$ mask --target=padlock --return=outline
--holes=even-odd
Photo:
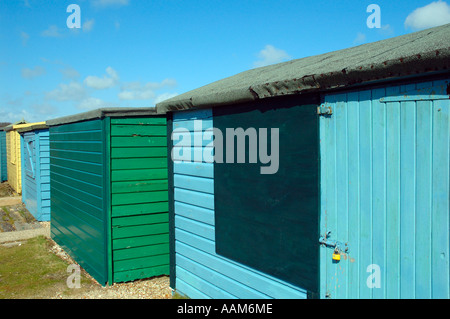
[[[340,261],[341,257],[341,256],[338,250],[336,250],[338,249],[334,250],[332,257],[332,260],[338,262]]]

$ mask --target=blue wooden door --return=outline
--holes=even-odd
[[[320,117],[321,186],[321,210],[320,233],[323,238],[321,247],[320,298],[450,298],[449,261],[449,173],[450,163],[449,80],[425,82],[327,95],[322,106],[331,108],[333,114]],[[340,244],[340,261],[333,260],[334,247],[336,243]]]

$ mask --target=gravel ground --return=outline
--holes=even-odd
[[[77,289],[69,296],[57,292],[53,298],[58,299],[172,299],[172,291],[169,285],[169,276],[161,276],[148,279],[124,283],[116,283],[110,286],[103,287],[99,284],[83,270],[83,275],[91,279],[92,283],[87,289],[80,289],[79,293],[77,293]],[[70,264],[77,264],[61,247],[52,240],[50,240],[52,245],[50,251],[55,254]]]

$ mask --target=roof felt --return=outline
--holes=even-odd
[[[72,123],[108,117],[128,117],[149,116],[153,116],[157,115],[155,107],[141,107],[133,108],[118,107],[114,108],[100,108],[95,110],[77,114],[45,121],[47,126],[54,126]]]
[[[23,127],[18,128],[17,130],[19,133],[23,133],[38,130],[43,130],[48,129],[48,126],[44,123],[46,122],[41,122],[37,123],[32,123],[31,125]]]
[[[362,83],[387,79],[391,79],[418,74],[424,74],[439,71],[450,71],[450,24],[384,40],[337,51],[290,61],[264,67],[252,69],[207,85],[164,101],[156,105],[158,113],[194,108],[222,106],[271,97],[340,88]]]

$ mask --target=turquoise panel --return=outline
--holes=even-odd
[[[21,150],[22,172],[22,200],[25,204],[29,212],[39,221],[50,221],[50,163],[49,140],[49,132],[47,129],[28,132],[21,134]]]
[[[193,298],[305,298],[307,292],[283,281],[216,254],[215,239],[214,214],[214,164],[195,159],[195,154],[202,154],[201,150],[194,152],[195,148],[203,149],[206,144],[199,140],[200,145],[193,145],[190,150],[191,156],[190,161],[183,161],[176,157],[178,150],[173,163],[174,199],[174,216],[175,258],[175,287],[178,292]],[[202,120],[202,131],[213,127],[212,114],[211,110],[174,113],[173,124],[173,129],[183,128],[190,132],[194,132],[194,120]],[[175,146],[179,140],[174,141]]]
[[[348,253],[341,253],[341,259],[338,263],[332,259],[333,248],[321,246],[321,298],[450,298],[449,261],[449,230],[450,122],[449,113],[450,101],[448,93],[449,80],[443,80],[408,84],[326,95],[323,106],[332,108],[332,116],[320,116],[321,158],[321,236],[329,234],[327,240],[347,243]]]

